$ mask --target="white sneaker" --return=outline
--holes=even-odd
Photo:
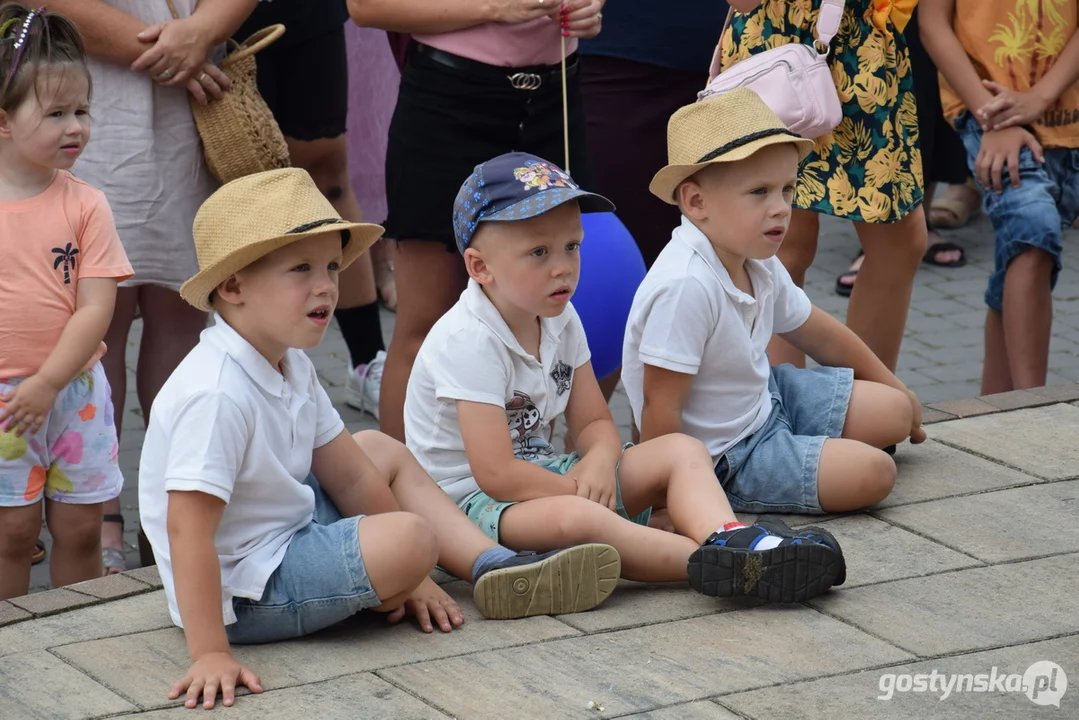
[[[386,356],[385,351],[379,351],[374,359],[366,365],[349,369],[345,395],[345,401],[348,406],[371,415],[377,420],[379,416],[379,407],[381,384]]]

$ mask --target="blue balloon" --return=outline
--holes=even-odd
[[[597,378],[604,378],[621,366],[624,334],[635,292],[646,275],[646,266],[636,243],[630,233],[613,212],[583,214],[584,241],[581,246],[581,267],[579,284],[571,301],[582,321],[592,357],[591,361]]]

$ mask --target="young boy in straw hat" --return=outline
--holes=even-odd
[[[478,166],[459,191],[454,208],[454,233],[471,281],[455,306],[437,322],[420,349],[408,386],[404,411],[407,446],[460,508],[493,539],[509,547],[546,549],[586,542],[610,543],[621,555],[623,576],[637,581],[687,581],[695,590],[710,596],[753,595],[769,601],[791,602],[806,599],[841,583],[845,565],[837,542],[827,533],[799,539],[782,537],[764,527],[739,524],[713,474],[709,455],[701,443],[683,435],[670,435],[636,447],[623,446],[595,377],[581,321],[569,301],[577,285],[582,237],[581,213],[613,210],[608,200],[580,190],[565,172],[545,160],[523,153],[507,153]],[[558,454],[552,445],[552,423],[562,418],[580,454]],[[667,508],[675,534],[647,526],[651,508]]]
[[[380,226],[343,222],[304,170],[284,169],[254,175],[226,184],[205,202],[195,219],[194,235],[201,271],[180,288],[185,301],[219,315],[156,397],[139,468],[141,521],[154,550],[173,621],[184,628],[194,665],[169,694],[173,699],[186,691],[188,708],[203,694],[205,707],[212,707],[218,689],[229,706],[237,681],[259,692],[259,679],[230,655],[229,643],[267,642],[295,637],[322,629],[364,609],[390,613],[391,622],[410,612],[429,633],[435,622],[444,632],[463,622],[462,610],[428,577],[436,562],[459,577],[473,580],[476,605],[487,618],[510,618],[587,610],[603,601],[617,583],[619,555],[608,545],[585,545],[543,555],[514,553],[488,539],[448,500],[403,445],[375,431],[349,436],[303,351],[320,344],[338,298],[338,275],[382,234]]]
[[[813,305],[775,256],[787,232],[799,162],[814,144],[790,133],[754,92],[742,89],[680,109],[670,120],[668,134],[670,164],[656,174],[649,189],[662,200],[680,206],[683,221],[634,296],[624,345],[623,378],[635,421],[644,440],[684,432],[704,443],[732,506],[739,511],[813,513],[849,511],[872,505],[889,495],[896,476],[895,463],[883,449],[909,437],[914,444],[925,439],[919,401],[852,331]],[[808,370],[786,365],[770,368],[765,349],[773,333],[778,333],[824,367]]]

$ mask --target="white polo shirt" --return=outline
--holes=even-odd
[[[758,430],[768,418],[771,406],[768,386],[770,371],[766,348],[773,334],[794,331],[807,321],[813,306],[804,292],[795,285],[778,258],[746,261],[755,297],[738,289],[704,234],[685,217],[635,293],[625,334],[622,377],[635,420],[640,428],[643,401],[644,364],[694,376],[682,413],[682,431],[704,442],[715,462],[733,445]]]
[[[432,327],[419,351],[408,383],[404,412],[406,443],[421,465],[457,503],[479,489],[468,463],[455,404],[457,400],[489,404],[506,409],[507,427],[516,457],[537,463],[557,455],[551,443],[551,422],[565,413],[571,392],[574,371],[591,359],[581,320],[571,305],[558,317],[541,319],[540,359],[532,356],[519,343],[500,314],[475,281],[471,281],[457,303]]]
[[[303,482],[310,472],[313,450],[337,438],[345,426],[318,380],[314,367],[302,350],[288,349],[279,372],[218,315],[215,325],[203,331],[199,343],[172,374],[155,399],[144,442],[139,471],[140,522],[153,547],[173,621],[182,627],[175,590],[167,528],[168,491],[196,491],[213,495],[227,503],[214,540],[221,568],[223,618],[226,624],[234,623],[233,597],[260,599],[270,576],[280,564],[293,534],[313,520],[314,494]]]

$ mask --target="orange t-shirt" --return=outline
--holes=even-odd
[[[1040,0],[1035,3],[1022,0],[955,0],[953,28],[979,76],[1018,91],[1027,91],[1045,75],[1077,28],[1077,0]],[[1033,126],[1034,134],[1044,147],[1079,148],[1079,83],[1075,83],[1062,94]],[[951,122],[967,109],[942,76],[940,80],[942,101],[945,117]]]
[[[0,357],[0,378],[26,377],[35,374],[55,347],[66,324],[75,312],[78,280],[82,278],[115,278],[118,282],[131,277],[133,272],[119,239],[111,211],[104,194],[64,171],[59,171],[51,185],[39,195],[23,201],[0,201]],[[103,342],[87,365],[92,367],[104,354],[106,349]]]

